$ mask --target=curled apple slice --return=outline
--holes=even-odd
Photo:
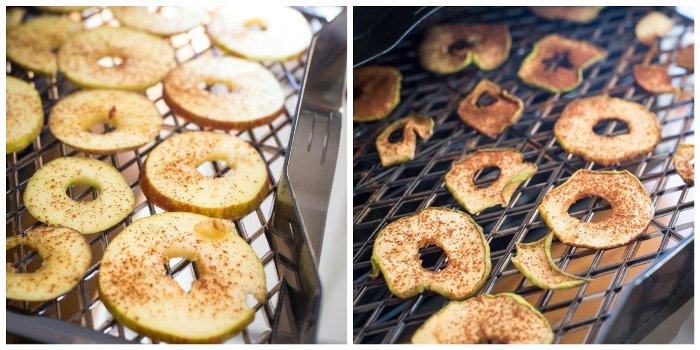
[[[589,279],[579,277],[560,270],[553,260],[551,254],[551,247],[553,234],[549,233],[546,237],[535,242],[527,243],[516,243],[516,255],[511,260],[517,269],[531,282],[542,289],[555,290],[572,288],[592,281]]]

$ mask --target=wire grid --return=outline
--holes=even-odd
[[[400,104],[387,120],[374,123],[355,123],[353,138],[353,331],[355,343],[393,343],[410,342],[410,337],[423,322],[449,301],[430,290],[410,299],[400,299],[390,293],[383,278],[369,279],[372,246],[377,234],[388,223],[428,207],[447,207],[464,211],[445,188],[443,177],[452,162],[477,149],[495,147],[511,147],[521,152],[526,160],[539,166],[537,173],[521,185],[505,208],[493,207],[473,217],[483,229],[491,249],[492,271],[479,293],[514,292],[522,296],[545,315],[553,329],[556,343],[588,343],[593,342],[625,285],[651,264],[663,253],[694,233],[693,222],[694,191],[676,174],[671,158],[680,143],[693,143],[693,73],[673,65],[676,49],[693,42],[693,24],[668,8],[657,9],[673,19],[676,27],[653,51],[634,40],[634,24],[652,8],[609,7],[603,10],[595,21],[585,25],[536,19],[525,7],[498,8],[442,9],[440,22],[503,22],[509,25],[513,43],[509,58],[502,66],[490,72],[482,72],[472,66],[458,73],[440,77],[427,72],[417,63],[416,49],[422,33],[413,33],[396,48],[372,63],[391,65],[399,69],[404,75]],[[608,250],[598,250],[566,246],[555,240],[551,254],[562,270],[593,279],[590,283],[568,290],[544,291],[528,282],[509,260],[515,253],[515,242],[533,242],[550,232],[537,211],[537,205],[548,190],[563,183],[579,168],[628,170],[639,178],[657,210],[646,234],[628,245]],[[662,127],[662,139],[653,152],[613,167],[604,167],[564,152],[553,136],[553,125],[567,103],[574,99],[604,93],[642,104],[656,114]],[[517,70],[536,40],[550,33],[557,33],[570,38],[587,40],[607,50],[609,56],[584,72],[584,82],[571,93],[553,94],[527,86],[517,78]],[[488,138],[462,123],[456,112],[457,105],[484,76],[523,100],[525,108],[521,118],[495,139]],[[427,140],[418,142],[414,160],[394,167],[382,168],[373,142],[380,131],[392,121],[412,111],[434,117],[434,134]],[[636,87],[631,72],[633,64],[642,62],[669,63],[674,84],[680,88],[680,93],[654,96]],[[584,221],[600,221],[611,214],[610,204],[597,198],[587,198],[575,203],[568,212]],[[445,256],[439,248],[430,246],[418,250],[425,269],[434,270],[446,267]],[[624,123],[614,121],[595,129],[606,136],[624,132]],[[477,186],[495,180],[496,172],[483,169],[475,177]]]
[[[158,137],[138,150],[103,156],[90,155],[74,150],[55,139],[45,124],[39,137],[26,150],[6,156],[6,235],[22,235],[32,229],[43,225],[30,216],[22,200],[22,193],[30,177],[44,164],[56,158],[66,156],[80,156],[96,158],[109,163],[121,172],[134,192],[136,201],[133,211],[118,225],[101,233],[86,235],[92,251],[92,263],[85,277],[72,291],[53,300],[39,303],[6,300],[7,309],[19,309],[38,315],[53,317],[93,329],[99,332],[143,343],[152,343],[150,339],[137,334],[114,320],[99,298],[97,290],[97,276],[102,255],[110,241],[134,220],[163,212],[147,200],[139,187],[138,176],[150,151],[164,140],[186,130],[204,130],[170,112],[162,97],[162,83],[145,91],[146,96],[156,104],[164,119],[164,124]],[[256,211],[234,222],[239,235],[251,245],[263,264],[267,281],[267,301],[261,304],[249,297],[249,303],[256,311],[255,320],[244,330],[227,343],[269,343],[281,282],[274,263],[274,253],[270,247],[267,226],[272,210],[274,195],[281,172],[290,135],[292,118],[296,106],[306,58],[305,56],[284,63],[264,64],[279,80],[286,95],[284,113],[267,125],[244,131],[234,131],[230,133],[252,143],[259,151],[267,164],[271,185],[263,202]],[[61,98],[78,90],[59,75],[57,79],[37,76],[8,61],[6,65],[7,74],[18,77],[35,85],[40,94],[46,119],[52,106]],[[175,51],[178,65],[203,55],[223,55],[210,42],[202,25],[185,33],[166,38]],[[188,260],[177,258],[164,265],[164,273],[170,274],[185,290],[189,290],[193,280],[199,277],[197,266]],[[20,271],[34,271],[40,264],[41,258],[28,247],[21,246],[7,252],[7,261]],[[74,19],[83,20],[87,29],[105,25],[119,26],[108,9],[96,8],[69,15]],[[223,162],[207,162],[198,168],[204,175],[219,177],[231,171]],[[96,190],[83,186],[76,186],[69,190],[69,195],[76,200],[88,200],[98,196]],[[320,29],[324,21],[314,17],[308,17],[314,32]],[[93,131],[100,132],[108,131],[98,127]]]

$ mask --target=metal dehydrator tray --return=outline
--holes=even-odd
[[[91,155],[76,151],[56,140],[45,124],[39,137],[26,150],[6,156],[6,236],[19,235],[41,225],[27,211],[22,202],[22,194],[30,177],[45,163],[62,156],[87,156],[107,162],[120,171],[134,192],[136,201],[132,213],[118,225],[101,233],[86,236],[90,245],[93,257],[90,268],[82,281],[70,292],[53,300],[42,302],[5,301],[8,312],[8,332],[12,329],[11,321],[23,322],[32,326],[22,330],[22,336],[32,341],[97,342],[123,341],[151,343],[150,339],[139,335],[115,321],[100,300],[97,290],[97,278],[101,257],[109,242],[134,220],[164,211],[147,201],[138,185],[138,175],[150,151],[162,141],[186,130],[202,130],[202,128],[179,117],[170,112],[162,97],[162,83],[146,90],[145,95],[156,104],[164,119],[164,124],[158,137],[138,150],[103,156]],[[280,320],[276,307],[286,287],[275,266],[276,253],[271,247],[268,227],[274,201],[274,196],[285,159],[306,60],[304,55],[297,59],[282,63],[265,63],[279,81],[286,95],[284,112],[269,124],[249,130],[231,133],[251,143],[259,150],[267,165],[271,184],[264,201],[257,210],[234,223],[238,233],[251,245],[263,264],[267,280],[267,302],[262,304],[256,303],[254,322],[226,343],[267,343],[272,341],[274,327],[281,322],[293,322],[293,319]],[[5,72],[35,85],[41,96],[45,117],[59,99],[77,90],[59,74],[57,78],[48,78],[34,75],[7,60]],[[208,54],[220,55],[224,53],[211,45],[203,24],[185,33],[166,38],[175,51],[177,65]],[[191,283],[198,275],[197,265],[182,259],[170,259],[163,272],[171,275],[185,290],[189,290]],[[41,263],[36,253],[21,246],[7,252],[7,262],[22,271],[34,271]],[[95,8],[69,15],[76,20],[81,19],[87,28],[118,24],[108,9]],[[198,168],[204,175],[223,176],[231,170],[222,163],[207,162]],[[95,198],[96,192],[88,188],[76,186],[68,194],[78,200]],[[326,23],[326,17],[306,15],[315,33]],[[21,315],[35,315],[65,321],[58,323],[40,318],[26,318]],[[39,14],[30,8],[29,17]],[[8,334],[8,343],[13,338]]]
[[[634,35],[634,24],[652,8],[606,7],[591,24],[579,24],[538,19],[523,7],[504,8],[444,8],[422,25],[422,29],[433,23],[458,22],[502,22],[508,24],[513,41],[509,59],[492,72],[481,72],[473,66],[445,77],[432,74],[419,67],[416,51],[423,30],[416,30],[391,51],[368,64],[388,64],[399,69],[404,76],[399,107],[385,120],[373,123],[355,123],[353,133],[353,337],[355,343],[406,343],[422,323],[449,301],[430,291],[409,299],[400,299],[390,294],[383,277],[368,278],[373,240],[386,224],[428,207],[441,206],[463,210],[445,188],[443,177],[452,162],[478,149],[490,147],[511,147],[521,152],[527,161],[537,163],[538,171],[517,190],[506,208],[497,206],[472,217],[483,229],[491,248],[492,271],[479,293],[514,292],[521,295],[545,315],[554,330],[556,343],[586,343],[612,341],[598,334],[615,319],[645,321],[649,327],[651,317],[665,318],[662,307],[676,308],[692,294],[692,274],[694,187],[686,185],[675,172],[671,158],[680,143],[693,143],[693,73],[671,64],[673,83],[681,88],[681,94],[653,96],[637,87],[632,76],[632,64],[643,62],[673,62],[678,48],[693,42],[693,22],[676,14],[672,8],[657,8],[674,20],[675,27],[654,52],[637,42]],[[543,237],[549,230],[538,213],[537,206],[547,191],[568,179],[578,169],[605,169],[628,170],[640,178],[655,207],[655,215],[646,233],[629,245],[607,250],[577,248],[554,242],[551,254],[562,270],[594,279],[580,287],[558,291],[544,291],[530,284],[510,262],[517,242],[531,242]],[[642,104],[656,114],[662,127],[662,139],[653,152],[613,167],[604,167],[564,152],[553,136],[552,126],[568,102],[576,98],[605,93]],[[585,71],[583,83],[571,93],[553,94],[525,85],[517,76],[518,68],[537,40],[550,33],[589,41],[607,50],[608,56]],[[456,114],[456,105],[484,76],[523,100],[525,107],[521,119],[493,140],[463,124]],[[435,120],[434,134],[426,141],[418,141],[414,161],[387,168],[381,167],[374,143],[376,136],[387,124],[411,111],[430,116]],[[608,203],[588,198],[575,203],[568,212],[584,221],[601,220],[612,212]],[[445,257],[437,247],[420,249],[423,266],[431,270],[446,266]],[[596,130],[606,136],[624,132],[622,123],[611,122]],[[477,185],[487,183],[496,173],[477,174]],[[633,334],[628,328],[620,328],[616,337],[618,342]],[[641,297],[631,285],[646,285]],[[684,300],[668,297],[677,289]],[[627,300],[625,313],[616,308]],[[649,301],[644,309],[636,308],[643,301]],[[676,258],[683,258],[680,263],[668,264]],[[660,270],[670,270],[661,279]]]

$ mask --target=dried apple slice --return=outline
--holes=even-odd
[[[185,7],[176,7],[168,8],[172,11],[168,13],[160,8],[156,11],[150,11],[148,7],[142,6],[112,6],[110,8],[115,18],[119,20],[122,25],[135,29],[145,31],[154,35],[169,36],[187,31],[202,23],[207,13],[206,8],[193,6]]]
[[[597,17],[599,13],[604,7],[602,6],[537,6],[528,8],[538,17],[550,20],[561,20],[583,24],[592,22]]]
[[[42,259],[41,265],[35,272],[17,273],[10,263],[6,263],[6,297],[9,299],[27,301],[39,301],[50,300],[67,293],[71,290],[80,282],[90,266],[91,258],[90,248],[84,237],[78,232],[72,229],[63,227],[41,227],[28,231],[25,237],[15,236],[6,238],[6,251],[20,245],[30,246]]]
[[[259,304],[266,303],[266,281],[263,265],[251,247],[233,229],[232,223],[192,213],[173,212],[155,215],[136,220],[110,242],[102,258],[98,282],[100,298],[116,320],[133,330],[154,340],[175,343],[209,343],[220,342],[244,329],[255,318],[255,310],[246,301],[251,294]],[[198,279],[192,282],[190,292],[185,292],[174,279],[164,273],[163,265],[173,258],[184,258],[196,262],[200,274]]]
[[[163,120],[155,104],[144,96],[133,92],[114,90],[88,90],[75,93],[61,99],[51,110],[49,125],[51,132],[60,140],[71,147],[86,152],[96,154],[109,154],[136,149],[153,140],[159,133]],[[92,133],[89,128],[100,123],[110,124],[115,129],[105,134]]]
[[[62,157],[45,164],[30,178],[24,193],[24,203],[31,215],[40,221],[44,223],[72,228],[84,234],[90,234],[105,230],[115,225],[125,218],[132,211],[134,204],[134,194],[122,175],[113,167],[96,159],[77,157]],[[99,193],[96,199],[89,201],[75,201],[66,194],[67,189],[74,185],[88,185],[95,188]]]
[[[50,76],[55,76],[57,71],[57,52],[64,43],[81,31],[83,27],[82,23],[74,21],[66,17],[52,16],[39,16],[19,25],[7,33],[7,58],[21,66],[38,74]]]
[[[580,155],[586,160],[595,162],[605,166],[609,166],[621,163],[652,151],[661,140],[661,128],[654,114],[640,104],[613,97],[603,96],[594,96],[574,100],[567,105],[554,126],[554,135],[563,149],[570,153]],[[625,122],[630,132],[613,136],[602,136],[595,133],[593,129],[600,121],[611,119]]]
[[[502,293],[494,295],[485,294],[463,301],[452,301],[431,317],[416,331],[412,338],[413,344],[478,344],[488,342],[514,344],[538,343],[547,344],[552,343],[554,335],[546,318],[523,298],[517,294],[509,293]]]
[[[638,40],[643,44],[647,46],[651,46],[655,44],[657,39],[669,33],[673,27],[673,23],[672,20],[662,13],[657,11],[652,11],[643,17],[635,26],[635,34]]]
[[[598,249],[608,249],[628,244],[643,234],[646,230],[653,217],[654,208],[648,195],[638,178],[627,171],[602,171],[578,170],[563,184],[551,190],[544,196],[538,209],[545,222],[561,242],[568,245]],[[599,196],[612,205],[612,215],[604,221],[596,222],[584,222],[567,214],[568,208],[578,200],[590,196]]]
[[[582,71],[596,62],[604,58],[606,54],[605,50],[589,43],[565,38],[555,34],[550,34],[539,40],[534,46],[532,51],[523,62],[518,72],[519,77],[527,84],[555,93],[560,92],[567,92],[576,88],[582,81]]]
[[[516,255],[511,260],[515,267],[533,284],[543,289],[552,290],[558,290],[576,287],[591,281],[590,279],[580,277],[561,271],[552,258],[551,253],[551,247],[553,234],[549,233],[547,236],[537,241],[529,243],[516,243]]]
[[[23,19],[27,12],[26,8],[18,7],[6,7],[6,30],[8,33],[13,29],[17,27],[22,24]]]
[[[58,56],[58,64],[60,69],[71,83],[84,88],[94,88],[142,91],[161,81],[175,64],[174,50],[166,41],[158,37],[135,30],[122,27],[103,26],[87,31],[75,36],[61,47]],[[114,60],[114,65],[103,63],[105,58]]]
[[[35,88],[29,84],[15,77],[7,76],[6,79],[6,154],[21,151],[31,144],[37,137],[40,133],[44,122],[44,117],[41,100],[39,95]]]
[[[510,200],[514,192],[522,182],[531,177],[537,172],[537,167],[534,163],[524,162],[523,157],[520,153],[512,149],[482,149],[471,154],[463,160],[453,163],[445,178],[445,183],[447,188],[461,206],[465,208],[469,213],[476,214],[486,209],[496,205],[506,206]],[[489,167],[498,167],[500,171],[499,177],[486,188],[480,188],[474,184],[473,178],[477,171]]]
[[[512,95],[494,83],[486,79],[482,79],[476,86],[468,96],[461,100],[457,111],[461,120],[481,133],[491,138],[495,138],[505,130],[509,126],[515,123],[519,119],[523,109],[523,102],[516,96]]]
[[[378,136],[375,142],[382,166],[386,167],[410,161],[414,158],[416,146],[416,134],[423,139],[427,139],[432,134],[433,130],[434,122],[432,118],[412,113],[407,116],[395,121],[386,127]]]
[[[397,69],[387,66],[370,65],[354,69],[353,74],[353,121],[358,122],[369,122],[384,119],[389,115],[400,102],[400,95],[402,75]]]
[[[633,67],[633,75],[636,82],[639,85],[645,90],[653,94],[672,93],[678,90],[677,88],[672,85],[672,80],[668,73],[668,66],[660,64],[647,65],[639,64],[635,64]]]
[[[488,71],[500,66],[508,57],[511,45],[511,37],[507,26],[503,24],[442,24],[430,28],[426,33],[418,49],[418,54],[421,65],[429,71],[440,74],[448,74],[456,72],[473,63],[481,70]]]
[[[389,224],[380,231],[374,243],[371,261],[373,270],[370,276],[375,277],[382,273],[391,292],[399,298],[408,298],[421,293],[428,288],[452,300],[461,300],[474,295],[485,282],[491,269],[489,246],[480,227],[464,212],[443,208],[427,208],[413,215],[401,218]],[[424,269],[419,258],[418,249],[432,243],[443,249],[448,259],[448,266],[437,272]]]
[[[676,63],[677,65],[685,68],[690,70],[694,70],[694,44],[684,47],[680,48],[677,52]]]
[[[202,131],[183,133],[167,139],[153,149],[150,153],[140,176],[139,184],[145,195],[154,205],[169,211],[188,211],[219,218],[237,219],[257,209],[269,190],[269,179],[266,165],[261,155],[253,146],[233,135]],[[232,171],[221,177],[204,176],[196,168],[203,163],[216,160],[225,161]]]
[[[689,185],[694,185],[694,165],[692,162],[694,159],[694,144],[680,144],[677,150],[673,157],[673,161],[676,171],[683,180],[683,181]]]

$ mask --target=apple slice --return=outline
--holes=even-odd
[[[251,294],[260,304],[266,301],[265,273],[261,262],[252,249],[233,229],[232,223],[192,213],[173,212],[154,215],[135,221],[111,241],[102,258],[98,283],[101,300],[118,321],[131,329],[156,341],[184,343],[209,343],[220,342],[243,329],[254,319],[255,311],[246,301]],[[174,279],[164,273],[163,265],[173,258],[183,258],[195,261],[200,273],[199,278],[192,282],[191,290],[185,292]]]
[[[177,114],[190,120],[199,125],[220,129],[246,129],[270,123],[284,111],[285,96],[279,83],[272,73],[260,64],[233,57],[217,57],[207,56],[185,63],[172,70],[164,80],[163,95],[166,103]]]
[[[27,147],[40,133],[43,125],[44,119],[41,100],[39,95],[35,88],[29,84],[15,77],[7,76],[6,95],[6,154],[20,151]]]
[[[188,132],[168,138],[151,151],[140,177],[140,186],[147,198],[156,205],[168,211],[185,211],[198,213],[213,217],[232,219],[240,218],[256,209],[265,197],[269,188],[268,174],[264,160],[252,145],[232,135],[210,132]],[[232,171],[228,174],[218,178],[205,176],[198,172],[197,167],[206,161],[225,160]]]
[[[298,57],[306,51],[311,41],[312,31],[308,22],[302,14],[293,8],[274,6],[257,6],[249,4],[244,6],[232,7],[222,7],[211,14],[211,20],[208,26],[208,32],[214,44],[237,56],[256,61],[285,61]]]
[[[420,294],[428,288],[452,300],[461,300],[476,294],[486,280],[491,270],[490,250],[481,228],[465,212],[444,208],[427,208],[413,215],[401,218],[384,227],[377,236],[373,246],[371,261],[373,269],[370,277],[377,277],[381,271],[391,293],[400,298],[407,298]],[[440,271],[430,271],[422,268],[417,249],[431,243],[441,247],[447,256],[448,265]]]
[[[44,223],[72,228],[84,234],[91,234],[105,230],[115,225],[125,218],[132,211],[134,204],[134,197],[133,192],[120,173],[113,167],[96,159],[77,157],[65,157],[56,159],[41,167],[30,179],[24,194],[24,203],[31,215],[40,221]],[[99,193],[98,197],[91,201],[75,201],[66,194],[67,189],[74,185],[88,185],[95,188]]]
[[[449,303],[425,322],[416,332],[412,338],[413,344],[479,344],[488,341],[511,344],[539,343],[546,344],[552,343],[554,335],[546,318],[523,298],[517,294],[509,293],[503,293],[494,295],[485,294],[463,301],[454,301]]]
[[[554,290],[566,289],[576,287],[591,281],[589,278],[583,278],[561,271],[551,257],[551,247],[553,234],[549,233],[546,237],[535,242],[527,243],[516,243],[516,247],[517,255],[510,259],[517,269],[531,282],[535,285],[543,289]]]
[[[38,74],[50,76],[55,76],[57,71],[57,56],[56,52],[64,43],[82,30],[82,23],[71,20],[67,17],[51,16],[46,15],[37,17],[19,25],[11,30],[7,35],[7,58],[21,66]]]
[[[99,154],[111,154],[136,149],[150,142],[159,134],[163,119],[154,103],[141,94],[131,92],[115,90],[87,90],[74,93],[58,101],[51,110],[49,125],[51,132],[60,140],[71,147],[88,153]],[[105,134],[92,133],[89,128],[100,123],[110,124],[115,129]]]
[[[67,293],[81,280],[89,268],[91,260],[91,253],[89,245],[81,234],[73,229],[61,227],[40,227],[27,232],[25,237],[13,236],[6,238],[6,251],[20,245],[28,246],[35,250],[42,259],[41,267],[33,272],[17,273],[10,263],[6,264],[7,279],[6,284],[6,295],[8,299],[28,301],[39,301],[50,300]]]
[[[110,8],[115,18],[119,20],[122,25],[135,29],[145,31],[154,35],[169,36],[185,32],[201,24],[207,13],[206,9],[202,7],[180,7],[166,8],[173,10],[172,15],[162,12],[151,12],[148,7],[142,6],[112,6]]]
[[[498,205],[507,206],[513,194],[521,183],[534,175],[537,171],[537,166],[533,163],[525,162],[522,154],[512,149],[494,149],[481,149],[471,154],[463,160],[454,162],[445,177],[445,183],[448,190],[455,198],[460,205],[470,213],[477,214],[486,209]],[[501,170],[498,178],[486,188],[479,188],[473,181],[476,172],[487,167],[497,167]]]
[[[141,91],[160,82],[175,64],[174,50],[166,41],[158,37],[135,30],[121,27],[102,26],[82,33],[74,37],[62,46],[58,55],[58,64],[60,69],[69,81],[79,87],[88,88],[115,89]],[[109,59],[108,64],[104,63],[105,58]]]

